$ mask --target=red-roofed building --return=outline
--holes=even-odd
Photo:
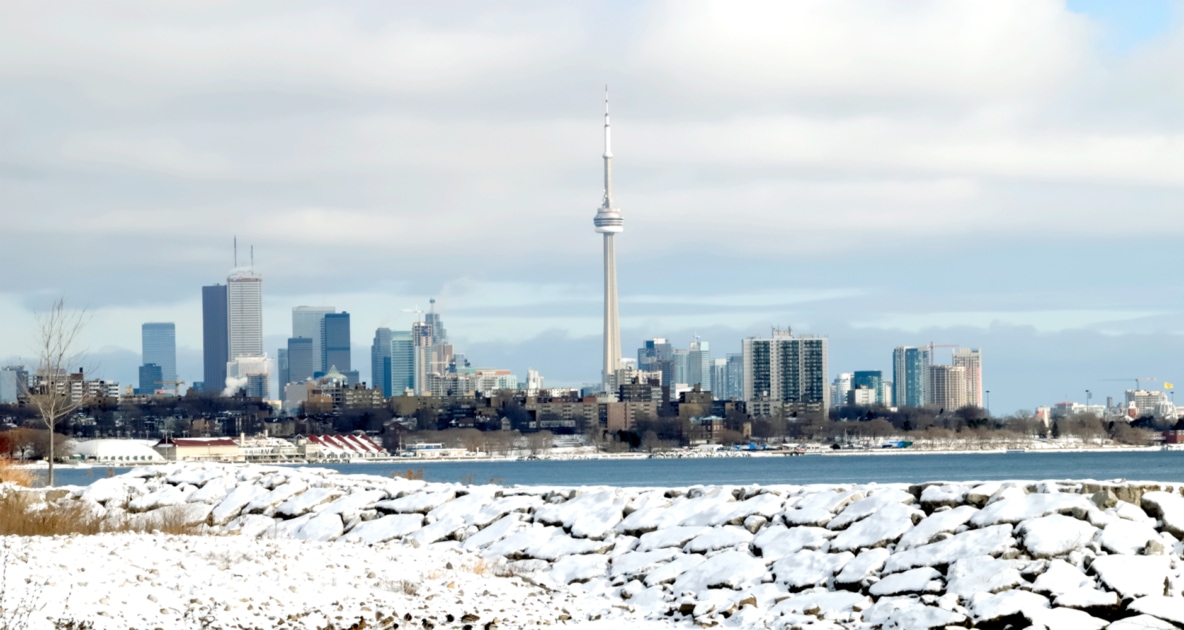
[[[298,441],[299,446],[302,454],[307,461],[343,461],[390,458],[390,454],[382,446],[366,435],[349,434],[340,435],[309,436]]]

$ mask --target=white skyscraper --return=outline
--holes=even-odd
[[[614,235],[623,231],[623,219],[619,209],[613,206],[611,186],[611,132],[608,108],[608,94],[606,85],[605,100],[606,107],[604,131],[605,150],[603,155],[604,163],[604,193],[602,203],[594,219],[595,231],[604,235],[604,335],[602,383],[606,391],[613,391],[616,372],[621,368],[621,349],[617,285],[616,276]]]
[[[325,315],[336,313],[336,308],[331,306],[300,306],[292,308],[292,338],[307,338],[312,340],[313,372],[326,372],[329,366],[322,364],[323,323]]]
[[[984,403],[982,376],[982,353],[980,349],[962,348],[955,348],[952,353],[952,365],[966,368],[967,390],[967,404],[982,407]]]
[[[262,326],[262,277],[251,269],[237,269],[232,271],[227,280],[227,289],[228,357],[230,362],[239,357],[260,357],[264,356]]]

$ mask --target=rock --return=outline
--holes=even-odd
[[[1158,555],[1164,555],[1168,552],[1166,547],[1159,539],[1152,539],[1147,541],[1142,553],[1147,556]]]
[[[1001,622],[1010,618],[1021,617],[1030,617],[1035,609],[1049,609],[1049,602],[1045,597],[1029,591],[1017,590],[1009,590],[996,594],[981,594],[972,598],[971,607],[976,624],[980,625],[993,622]]]
[[[1141,505],[1145,511],[1163,522],[1163,529],[1178,538],[1184,536],[1184,498],[1177,494],[1161,491],[1146,492],[1142,497]]]
[[[1081,547],[1093,539],[1097,529],[1088,523],[1062,514],[1052,514],[1025,521],[1019,525],[1016,530],[1022,537],[1024,547],[1033,557],[1048,558],[1059,556]]]
[[[1090,572],[1095,573],[1106,587],[1119,593],[1124,599],[1128,599],[1152,595],[1163,595],[1171,561],[1167,556],[1140,556],[1110,555],[1095,558],[1089,568]]]
[[[768,519],[766,517],[759,515],[751,515],[744,519],[743,524],[744,528],[752,534],[756,534],[764,525],[768,523]]]
[[[868,594],[877,597],[895,595],[929,593],[940,593],[942,589],[941,573],[930,567],[923,567],[887,576],[869,587]]]
[[[1177,630],[1177,626],[1154,616],[1143,614],[1132,617],[1128,617],[1114,622],[1107,626],[1105,630]]]
[[[1118,502],[1118,496],[1110,489],[1108,488],[1094,493],[1091,497],[1091,500],[1095,505],[1101,509],[1105,509],[1115,507]]]

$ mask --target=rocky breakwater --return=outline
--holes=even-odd
[[[674,488],[549,487],[464,485],[336,474],[328,470],[248,466],[191,466],[148,467],[77,489],[60,500],[81,501],[109,516],[151,518],[168,510],[216,532],[255,538],[299,539],[352,547],[439,549],[496,564],[499,575],[512,575],[538,588],[598,604],[582,612],[593,619],[616,615],[673,623],[731,627],[844,628],[1036,627],[1080,630],[1184,627],[1184,496],[1178,483],[1069,481],[799,486],[733,486]]]

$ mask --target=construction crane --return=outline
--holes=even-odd
[[[171,381],[155,381],[155,385],[171,385],[173,389],[174,397],[179,397],[179,387],[187,383],[185,381],[177,380]]]
[[[402,312],[409,313],[413,313],[417,315],[416,322],[418,323],[423,321],[422,316],[424,312],[417,305],[410,309],[402,309]]]
[[[930,361],[933,362],[935,357],[934,352],[934,348],[956,348],[960,346],[957,344],[936,344],[931,341],[928,346]]]
[[[1124,381],[1128,382],[1135,381],[1135,390],[1139,390],[1143,388],[1139,385],[1143,382],[1155,382],[1157,379],[1153,377],[1137,377],[1135,378],[1122,378],[1102,379],[1103,381],[1108,382]]]

